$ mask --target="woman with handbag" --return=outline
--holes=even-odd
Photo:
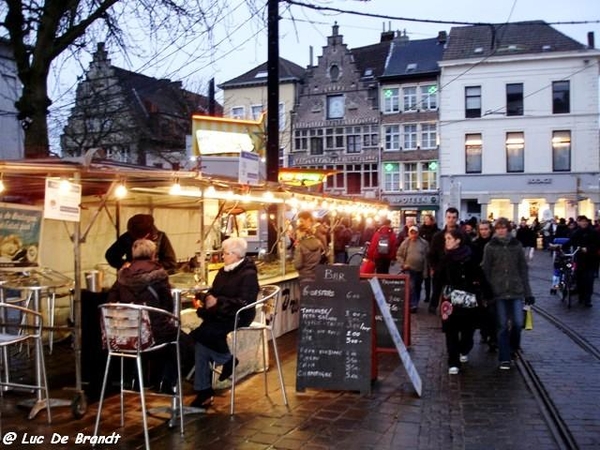
[[[483,279],[483,273],[472,254],[471,248],[465,241],[465,235],[458,229],[446,230],[444,235],[445,245],[445,252],[439,265],[438,290],[442,292],[440,309],[442,318],[442,328],[445,334],[448,357],[449,375],[458,375],[462,363],[468,362],[468,354],[473,347],[473,339],[480,312],[479,308],[481,284]]]

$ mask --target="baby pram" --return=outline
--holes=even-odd
[[[570,304],[570,294],[576,290],[575,281],[575,270],[576,266],[575,257],[578,249],[570,253],[569,252],[570,247],[568,238],[555,238],[553,242],[549,247],[553,254],[553,268],[552,283],[550,293],[553,294],[560,292],[562,300],[568,299]]]

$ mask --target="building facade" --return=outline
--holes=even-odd
[[[267,83],[268,68],[266,62],[239,76],[218,85],[223,91],[223,109],[226,116],[238,119],[258,120],[262,113],[266,113],[268,100]],[[303,80],[304,69],[300,66],[283,58],[279,58],[279,108],[278,112],[279,122],[279,167],[288,167],[292,144],[292,119],[291,114],[297,102],[299,87]]]
[[[4,39],[0,39],[0,134],[2,137],[2,145],[0,148],[0,159],[4,159],[11,160],[24,158],[24,137],[23,128],[17,116],[18,113],[15,107],[15,103],[21,96],[21,83],[17,75],[17,68],[10,42]]]
[[[541,221],[556,216],[568,218],[583,214],[596,218],[600,206],[599,177],[600,172],[598,86],[600,51],[593,49],[593,42],[586,46],[564,35],[543,22],[537,21],[487,26],[452,27],[440,67],[440,189],[442,193],[442,207],[456,206],[464,219],[471,217],[495,219],[501,215],[513,220],[537,218]]]
[[[306,77],[299,96],[293,122],[293,147],[291,167],[314,168],[337,170],[337,174],[327,179],[325,192],[338,195],[352,195],[374,198],[379,197],[380,119],[378,77],[382,75],[394,32],[383,32],[379,43],[350,50],[345,43],[336,23],[332,28],[332,34],[328,38],[316,65],[310,64],[306,71]]]
[[[384,71],[379,80],[381,119],[380,136],[381,134],[380,197],[389,202],[391,209],[400,211],[400,223],[405,223],[406,217],[411,216],[420,221],[421,214],[430,213],[435,215],[439,207],[439,138],[438,134],[439,86],[440,69],[438,63],[442,57],[446,40],[446,32],[440,32],[438,38],[410,41],[406,35],[398,35],[392,42]]]
[[[94,148],[98,156],[122,162],[175,169],[187,165],[188,155],[186,139],[191,133],[191,117],[193,113],[207,113],[209,101],[207,97],[183,89],[181,83],[149,77],[113,66],[103,43],[99,43],[84,79],[78,84],[75,103],[61,137],[62,155],[79,156]],[[216,104],[215,115],[222,115],[222,108]]]

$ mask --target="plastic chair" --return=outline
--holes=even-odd
[[[278,308],[280,287],[276,285],[264,285],[260,289],[257,301],[245,306],[237,311],[234,323],[232,353],[234,362],[237,355],[237,333],[241,331],[256,331],[261,333],[261,339],[263,358],[263,367],[265,387],[265,395],[268,396],[267,375],[268,366],[267,355],[267,345],[268,345],[266,333],[269,332],[271,337],[284,404],[288,406],[288,402],[283,377],[276,340],[273,330],[273,326]],[[238,324],[240,313],[251,308],[256,308],[256,315],[254,320],[248,327],[239,327]],[[234,415],[235,404],[236,370],[235,363],[232,374],[230,415]]]
[[[50,403],[45,363],[44,359],[42,333],[43,325],[42,314],[22,306],[0,303],[0,319],[2,323],[0,330],[0,347],[6,356],[9,346],[18,345],[32,341],[35,343],[35,384],[28,384],[13,382],[9,380],[7,371],[4,379],[0,379],[0,387],[3,392],[5,387],[11,387],[16,389],[35,390],[37,394],[37,400],[29,416],[30,419],[34,417],[36,412],[46,406],[48,423],[51,423]],[[11,316],[18,316],[15,321],[11,320]]]
[[[183,413],[181,359],[179,345],[179,340],[181,327],[180,318],[176,315],[164,310],[144,305],[120,303],[107,303],[99,306],[101,313],[100,317],[104,341],[108,350],[108,357],[99,402],[98,410],[94,432],[94,436],[98,435],[102,407],[112,358],[117,357],[121,359],[120,376],[120,391],[121,425],[124,426],[123,379],[123,363],[125,358],[131,358],[136,360],[145,442],[146,449],[150,449],[147,416],[142,367],[142,355],[174,345],[176,350],[177,380],[176,392],[172,395],[168,394],[152,394],[171,397],[173,401],[173,418],[177,413],[179,417],[181,435],[184,435],[183,420]],[[161,315],[173,321],[177,328],[176,339],[163,343],[155,343],[151,328],[150,317]]]

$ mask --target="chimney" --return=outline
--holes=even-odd
[[[395,37],[395,32],[391,30],[391,22],[389,22],[389,28],[386,32],[385,27],[385,23],[383,23],[383,28],[380,39],[380,42],[385,42],[392,41]]]
[[[438,34],[437,40],[439,44],[445,44],[447,41],[447,32],[445,31],[439,31]]]
[[[314,51],[313,46],[309,46],[309,67],[312,67],[313,65],[313,53]]]
[[[409,40],[409,38],[406,33],[406,31],[405,29],[402,33],[398,33],[397,38],[396,36],[396,41],[399,45],[403,45],[408,44]]]
[[[590,49],[594,49],[595,47],[595,45],[594,32],[590,31],[587,35],[588,41],[588,48]]]

